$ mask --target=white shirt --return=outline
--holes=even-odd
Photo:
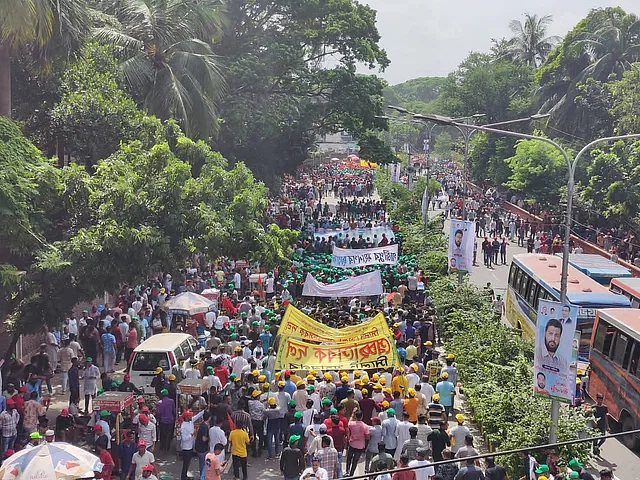
[[[155,458],[153,454],[147,450],[141,457],[139,452],[135,452],[132,458],[132,463],[136,465],[135,475],[136,479],[142,478],[142,469],[145,465],[155,463]]]
[[[139,439],[145,440],[148,446],[149,445],[157,440],[156,433],[156,424],[149,421],[146,426],[140,423],[138,426],[138,433]]]
[[[215,323],[216,319],[216,313],[211,311],[206,313],[205,318],[205,322],[206,324],[209,329],[213,327]]]
[[[265,282],[266,286],[266,293],[274,293],[274,281],[273,277],[268,277]]]
[[[305,469],[300,476],[300,480],[308,480],[309,477],[306,478],[304,477],[308,474],[316,475],[312,477],[314,480],[328,480],[328,475],[327,471],[323,468],[319,467],[317,471],[314,472],[313,467],[308,467],[310,468]]]
[[[98,367],[92,364],[85,372],[84,379],[84,391],[85,395],[97,395],[97,380],[100,376],[100,371]],[[95,378],[89,378],[93,376]]]
[[[209,451],[213,452],[216,444],[221,444],[225,446],[227,445],[227,438],[224,432],[219,426],[214,426],[209,429]],[[223,449],[221,453],[222,457],[221,461],[224,461],[224,456],[225,450]],[[217,457],[220,459],[220,456]]]
[[[183,421],[180,430],[181,436],[180,445],[182,450],[192,450],[194,445],[194,426],[193,421]]]
[[[103,420],[101,420],[96,423],[102,427],[102,433],[106,435],[108,439],[108,441],[107,448],[110,449],[111,447],[111,433],[109,423]],[[96,440],[98,438],[97,434],[96,436]]]
[[[429,466],[431,467],[427,467],[414,470],[416,476],[416,480],[429,480],[429,478],[435,475],[435,471],[433,466]],[[408,465],[410,467],[418,467],[426,465],[431,465],[431,462],[424,460],[411,460]]]
[[[74,318],[70,318],[68,324],[68,329],[70,334],[78,335],[78,324],[76,319]]]
[[[207,375],[204,379],[208,379],[210,388],[211,387],[215,387],[218,391],[222,389],[222,385],[218,377],[214,375]]]

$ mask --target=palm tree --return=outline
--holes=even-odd
[[[122,60],[121,67],[125,78],[133,91],[141,95],[146,110],[162,119],[175,118],[189,136],[205,138],[215,131],[217,115],[216,104],[224,90],[224,82],[217,59],[209,43],[221,30],[224,14],[221,2],[217,0],[120,0],[115,4],[109,1],[110,7],[104,11],[112,15],[114,23],[96,29],[96,37],[114,46]]]
[[[518,20],[513,20],[509,23],[509,27],[515,36],[510,39],[510,47],[511,53],[514,59],[530,66],[535,69],[544,61],[551,50],[560,39],[558,36],[547,36],[547,30],[548,26],[552,21],[552,17],[548,15],[540,17],[534,14],[533,15],[526,13],[524,23]]]
[[[27,49],[37,68],[44,68],[52,58],[58,55],[70,55],[79,45],[89,26],[89,11],[86,0],[14,0],[10,1],[0,1],[0,115],[11,117],[11,57]]]

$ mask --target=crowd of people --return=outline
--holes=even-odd
[[[507,480],[506,471],[490,457],[483,470],[474,457],[478,455],[468,423],[456,400],[460,393],[454,356],[438,350],[437,316],[427,281],[413,256],[401,256],[399,264],[382,269],[385,294],[372,298],[322,299],[301,297],[301,286],[308,272],[329,283],[370,270],[339,271],[328,266],[326,257],[334,246],[357,248],[402,243],[396,226],[388,222],[384,203],[373,199],[373,172],[324,166],[302,171],[299,177],[286,179],[281,195],[271,200],[270,216],[285,226],[301,229],[300,240],[289,271],[271,270],[257,286],[249,279],[260,271],[254,266],[228,260],[212,262],[195,255],[190,269],[159,275],[144,285],[124,286],[112,305],[94,305],[77,318],[70,315],[59,329],[50,329],[39,351],[27,366],[14,357],[2,367],[4,401],[0,396],[3,460],[10,459],[15,450],[61,439],[93,447],[104,466],[97,478],[131,480],[158,478],[158,458],[166,458],[175,449],[181,458],[180,480],[186,480],[196,458],[200,480],[217,480],[230,468],[235,479],[248,480],[249,459],[264,458],[266,467],[278,471],[286,480],[332,480],[355,475],[360,465],[373,480]],[[382,312],[393,334],[402,366],[368,371],[348,370],[275,371],[278,327],[289,304],[295,304],[302,312],[325,325],[336,328],[359,324]],[[153,335],[167,331],[189,333],[204,347],[201,354],[185,359],[179,368],[167,371],[158,366],[151,382],[152,393],[131,382],[131,376],[114,372],[124,370],[135,347]],[[168,299],[183,292],[198,292],[215,287],[224,293],[208,312],[187,317],[175,315],[163,308]],[[477,232],[514,237],[509,217],[506,224],[491,200],[475,197],[467,203],[471,211],[487,220]],[[134,406],[121,412],[93,408],[95,396],[108,391],[131,392],[135,398]],[[44,389],[53,394],[51,380],[57,371],[62,377],[62,394],[69,392],[69,404],[50,423]],[[352,237],[324,233],[328,230],[387,227],[391,234]],[[180,395],[178,385],[184,379],[207,379],[208,389],[200,394]],[[444,187],[450,190],[447,213],[456,216],[462,206],[456,199],[456,177]],[[530,463],[536,472],[526,480],[548,480],[556,467]],[[328,194],[338,198],[333,207],[321,202]]]

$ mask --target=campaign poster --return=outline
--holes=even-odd
[[[395,164],[391,164],[391,181],[395,183],[399,183],[400,182],[401,170],[401,164],[399,163],[393,163]]]
[[[449,272],[466,272],[470,273],[472,270],[475,235],[475,229],[474,222],[461,220],[451,220],[451,228],[449,237],[448,260]]]
[[[572,403],[575,393],[575,335],[577,320],[578,308],[574,306],[564,305],[559,302],[540,299],[539,303],[536,322],[536,333],[534,359],[534,391],[535,395],[568,403]]]

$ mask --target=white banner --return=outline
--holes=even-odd
[[[357,241],[361,235],[366,240],[368,239],[376,243],[381,241],[384,234],[390,242],[395,236],[395,235],[391,227],[381,226],[377,226],[379,227],[348,229],[317,229],[314,233],[314,237],[323,238],[336,237],[341,240],[346,239],[350,240],[354,237]]]
[[[398,263],[398,244],[388,245],[389,246],[364,249],[346,249],[335,247],[333,249],[331,265],[336,267],[349,268],[382,264],[393,265]]]
[[[536,346],[534,354],[534,394],[543,397],[571,403],[575,394],[575,381],[577,364],[574,358],[574,341],[578,312],[578,307],[563,305],[559,302],[540,299],[539,303],[536,322]]]
[[[451,226],[449,240],[448,258],[449,260],[449,271],[468,272],[472,271],[475,230],[474,222],[461,220],[451,220]]]
[[[381,295],[383,291],[381,275],[379,270],[354,277],[332,284],[324,284],[319,282],[308,272],[303,288],[303,296],[330,297],[347,297],[351,298],[355,297]]]

